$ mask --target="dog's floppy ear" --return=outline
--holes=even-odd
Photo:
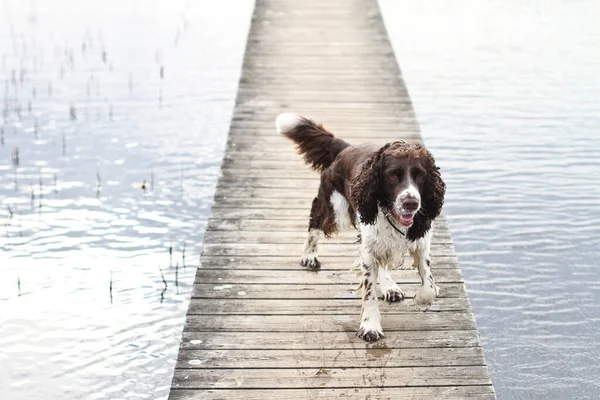
[[[428,219],[432,220],[436,218],[440,213],[443,205],[446,186],[440,175],[439,168],[435,165],[435,160],[431,153],[427,151],[428,162],[427,163],[427,178],[422,195],[422,211]]]
[[[424,236],[430,230],[432,221],[440,214],[443,205],[446,186],[440,175],[439,168],[436,166],[434,158],[429,151],[418,145],[416,146],[422,149],[425,153],[427,176],[421,195],[421,209],[415,216],[413,225],[407,233],[407,239],[412,240],[416,240]]]
[[[351,192],[350,199],[359,214],[360,222],[364,224],[371,225],[375,223],[377,218],[380,193],[380,172],[382,160],[382,153],[391,145],[387,144],[371,156],[364,162],[358,175],[353,180],[351,186]]]

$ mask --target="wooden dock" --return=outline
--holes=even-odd
[[[495,398],[452,239],[442,215],[434,225],[431,265],[442,292],[431,311],[417,312],[410,299],[398,304],[380,304],[386,338],[370,345],[356,337],[361,309],[355,274],[349,270],[356,257],[356,232],[350,232],[320,246],[322,269],[313,273],[298,264],[306,234],[311,201],[316,194],[320,176],[308,168],[295,153],[294,145],[277,134],[274,121],[279,112],[292,111],[321,121],[332,132],[352,143],[368,141],[383,143],[398,139],[421,141],[419,126],[375,0],[257,0],[247,45],[237,99],[209,226],[189,308],[170,395],[171,400],[196,399],[356,399]],[[410,297],[420,282],[416,270],[408,269],[391,272]]]

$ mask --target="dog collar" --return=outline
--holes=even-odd
[[[395,224],[390,220],[389,215],[385,215],[386,219],[388,222],[392,227],[395,230],[403,236],[405,236],[405,233],[403,232],[395,226]]]

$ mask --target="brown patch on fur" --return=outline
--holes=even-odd
[[[312,169],[322,172],[331,165],[341,151],[350,146],[348,143],[341,139],[335,137],[320,124],[315,123],[312,119],[300,117],[300,123],[292,129],[286,132],[280,133],[296,143],[298,152],[303,156],[304,160],[307,164],[311,165]]]
[[[374,224],[376,220],[378,211],[378,205],[380,201],[380,196],[379,192],[380,182],[381,158],[385,151],[389,148],[390,144],[386,145],[373,154],[363,163],[359,174],[354,177],[351,184],[351,191],[350,200],[352,205],[357,209],[362,224]]]

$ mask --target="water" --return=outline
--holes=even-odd
[[[600,3],[592,1],[564,2],[551,0],[538,2],[458,1],[381,1],[384,17],[427,143],[436,156],[448,186],[446,210],[478,324],[491,375],[500,399],[600,399],[600,266],[600,157]]]
[[[128,0],[85,1],[85,6],[65,0],[48,2],[0,1],[0,323],[0,396],[1,400],[32,398],[56,399],[167,398],[191,286],[230,121],[253,4],[250,0],[199,1],[157,0],[152,2]]]

